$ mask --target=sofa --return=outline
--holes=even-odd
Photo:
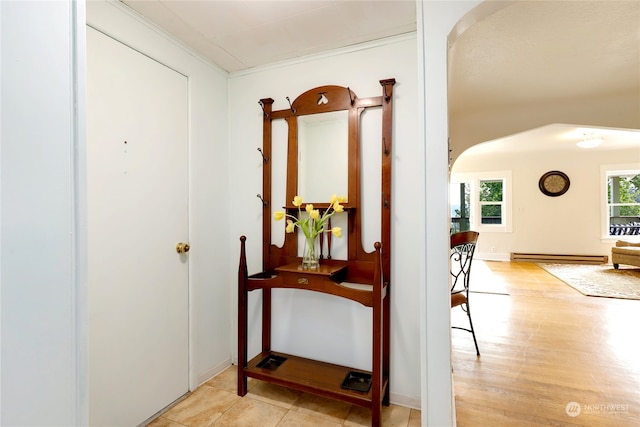
[[[619,240],[611,250],[612,254],[612,263],[615,269],[618,269],[620,264],[636,266],[640,266],[640,242],[638,243],[627,242]]]

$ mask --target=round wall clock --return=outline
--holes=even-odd
[[[569,189],[570,183],[569,177],[564,173],[560,171],[549,171],[541,176],[539,180],[539,187],[541,192],[548,196],[555,197],[562,195]]]

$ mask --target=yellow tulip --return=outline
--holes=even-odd
[[[334,212],[344,212],[344,206],[340,204],[347,201],[347,197],[333,194],[329,204],[329,208],[325,210],[325,214],[321,217],[321,211],[317,209],[310,203],[305,205],[305,210],[311,220],[317,221],[313,226],[313,230],[311,230],[311,224],[308,219],[302,220],[301,218],[295,219],[286,219],[286,225],[285,229],[286,233],[294,233],[296,226],[300,227],[305,233],[312,231],[315,233],[326,231],[326,221],[332,216]],[[288,216],[285,211],[274,211],[273,216],[274,220],[278,221],[283,219]],[[293,200],[293,206],[300,208],[303,203],[303,197],[296,195]],[[335,237],[342,237],[342,231],[341,227],[334,227],[330,230]]]
[[[287,225],[285,231],[288,233],[292,233],[294,230],[295,225],[292,220],[287,220]]]

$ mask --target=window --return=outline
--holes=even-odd
[[[451,226],[451,232],[471,230],[490,232],[511,232],[511,195],[510,191],[511,174],[510,170],[500,172],[489,172],[462,174],[452,174],[450,188]]]
[[[640,169],[613,169],[604,167],[604,178],[606,185],[606,214],[603,216],[605,224],[604,236],[640,236]]]
[[[470,202],[471,182],[461,182],[459,183],[451,183],[450,188],[451,225],[451,231],[454,232],[466,231],[470,230],[470,217],[471,209]]]
[[[501,179],[498,180],[480,180],[479,185],[480,189],[479,194],[479,203],[481,210],[481,224],[503,224],[503,193],[504,181]]]

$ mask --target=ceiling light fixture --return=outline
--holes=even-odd
[[[585,134],[583,140],[576,143],[577,146],[583,148],[593,148],[598,146],[604,142],[604,138],[594,137],[593,135],[589,135]]]

